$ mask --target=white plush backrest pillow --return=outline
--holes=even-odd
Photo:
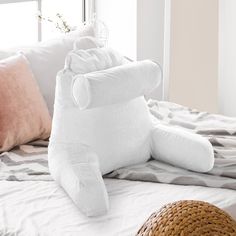
[[[78,68],[71,65],[77,65],[76,61],[79,57],[69,55],[66,64],[67,68],[58,74],[57,83],[55,107],[55,114],[53,120],[53,125],[50,143],[75,143],[88,145],[98,155],[101,171],[104,174],[121,167],[147,161],[150,157],[150,132],[153,127],[147,105],[143,95],[138,92],[135,97],[132,94],[132,99],[124,100],[116,104],[103,106],[98,108],[83,110],[77,105],[73,96],[72,91],[73,83],[77,80],[76,75],[90,72],[94,67],[106,76],[105,64],[108,68],[115,66],[119,67],[123,62],[123,58],[109,49],[90,49],[81,53],[81,49],[77,52],[79,56],[83,55],[84,60],[87,61],[86,66],[79,72]],[[143,75],[148,80],[146,70],[138,70],[142,68],[142,63],[134,62],[130,68],[125,70],[130,72],[125,74],[127,85],[135,79],[139,80]],[[143,64],[149,64],[155,73],[151,77],[152,88],[158,85],[161,77],[159,66],[150,61]],[[136,78],[136,71],[139,71],[139,78]],[[140,89],[144,83],[139,83]],[[98,61],[98,55],[100,55],[100,60]],[[72,54],[76,54],[75,50]],[[76,68],[74,72],[72,68]]]
[[[59,70],[63,69],[66,56],[68,52],[72,50],[75,42],[78,38],[85,36],[94,36],[94,30],[92,25],[90,25],[63,36],[55,39],[50,40],[25,48],[9,49],[9,51],[0,51],[0,60],[10,56],[14,54],[18,51],[22,51],[30,63],[32,70],[37,81],[42,94],[47,104],[49,111],[52,116],[53,110],[54,98],[56,82],[56,75]],[[86,49],[94,45],[91,38],[80,42],[78,40],[77,44]]]
[[[89,216],[95,216],[107,213],[109,204],[108,196],[102,175],[119,168],[144,162],[152,156],[156,159],[181,167],[196,171],[207,171],[212,168],[214,161],[213,151],[210,142],[198,135],[178,130],[160,125],[154,126],[151,119],[149,110],[143,95],[157,86],[161,78],[161,70],[158,65],[150,61],[135,62],[123,65],[123,58],[109,49],[97,49],[75,50],[67,57],[65,69],[58,74],[57,80],[55,106],[52,130],[49,147],[49,168],[52,176],[64,189],[82,212]]]

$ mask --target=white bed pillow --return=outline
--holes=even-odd
[[[26,57],[30,63],[32,70],[37,81],[42,94],[47,104],[50,114],[53,115],[54,96],[55,92],[56,80],[56,75],[59,70],[63,69],[66,56],[68,52],[72,50],[74,46],[75,41],[79,38],[85,36],[89,36],[87,39],[82,41],[83,42],[78,41],[77,44],[82,44],[81,48],[97,47],[97,42],[96,45],[90,37],[94,37],[94,30],[92,25],[89,25],[63,36],[40,43],[34,45],[29,47],[10,49],[6,51],[0,51],[0,59],[6,58],[14,54],[19,51],[23,52]]]

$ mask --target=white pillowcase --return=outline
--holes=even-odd
[[[43,42],[30,47],[11,49],[7,51],[0,51],[0,59],[3,59],[12,55],[19,51],[23,52],[26,57],[30,63],[32,70],[37,81],[42,94],[47,104],[50,113],[52,116],[53,112],[54,98],[56,82],[56,75],[59,70],[63,69],[66,56],[73,48],[75,41],[79,38],[85,36],[91,36],[84,40],[81,42],[77,40],[77,45],[82,45],[79,47],[86,49],[90,47],[97,47],[98,45],[94,40],[90,38],[92,36],[94,36],[94,30],[92,25],[88,25],[80,29],[61,37]]]

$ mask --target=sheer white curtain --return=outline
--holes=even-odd
[[[85,18],[87,22],[89,22],[93,21],[95,16],[96,10],[96,0],[84,0],[85,4]]]
[[[95,24],[94,25],[95,31],[95,35],[97,38],[100,44],[104,46],[107,46],[109,37],[109,30],[107,26],[98,16],[96,10],[97,0],[84,0],[85,2],[85,14],[86,22]]]

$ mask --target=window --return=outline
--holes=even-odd
[[[66,20],[70,26],[77,26],[82,23],[82,1],[80,0],[44,0],[42,6],[42,11],[43,15],[48,16],[54,16],[58,13],[61,13]],[[45,22],[43,22],[42,33],[42,37],[43,39],[47,39],[52,37],[56,34],[59,34],[59,32],[55,27],[53,24],[49,24]]]
[[[54,37],[60,33],[56,28],[54,24],[49,22],[45,21],[40,22],[37,17],[38,12],[40,11],[44,17],[50,17],[51,19],[55,19],[56,14],[60,13],[70,26],[76,27],[82,23],[84,14],[83,13],[84,5],[85,0],[0,0],[0,48],[11,47],[22,45],[28,45],[43,40]]]

